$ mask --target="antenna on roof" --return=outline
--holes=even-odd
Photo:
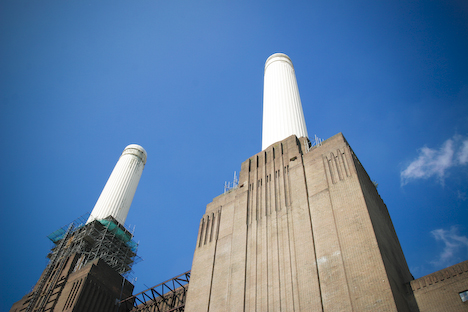
[[[317,135],[314,135],[314,139],[311,143],[310,140],[308,138],[304,140],[304,144],[306,148],[306,153],[310,151],[314,146],[316,147],[321,146],[323,141],[322,139],[317,137]]]
[[[236,171],[234,171],[233,183],[225,181],[224,189],[224,193],[226,193],[238,187],[238,180],[239,182]]]

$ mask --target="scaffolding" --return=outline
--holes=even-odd
[[[126,229],[122,226],[112,217],[108,217],[102,220],[95,220],[80,229],[74,233],[74,240],[76,244],[75,248],[77,253],[82,254],[75,268],[75,271],[90,262],[98,258],[103,260],[118,273],[125,276],[130,272],[133,264],[141,260],[137,255],[138,244],[132,240],[133,235]]]
[[[77,271],[87,264],[99,258],[106,262],[110,267],[126,278],[130,274],[133,265],[141,260],[137,255],[138,244],[133,239],[133,234],[120,224],[111,216],[101,220],[94,220],[86,225],[87,215],[77,219],[47,236],[55,244],[47,256],[50,260],[35,288],[28,298],[26,312],[39,311],[52,311],[70,273]],[[70,260],[71,268],[66,272],[62,272]],[[70,257],[76,255],[72,261]]]
[[[175,277],[121,301],[118,305],[125,311],[136,312],[183,312],[185,309],[185,305],[189,284],[191,271],[188,271]]]
[[[130,272],[133,265],[141,260],[137,255],[138,244],[133,239],[131,232],[117,222],[113,217],[110,216],[101,220],[95,220],[88,224],[76,226],[71,235],[71,240],[67,245],[67,250],[71,253],[76,253],[81,255],[75,268],[74,271],[78,271],[81,267],[94,260],[100,258],[121,275],[125,276]],[[49,235],[48,238],[55,244],[48,256],[51,260],[56,252],[61,252],[58,247],[65,236],[65,226]]]

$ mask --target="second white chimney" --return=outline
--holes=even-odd
[[[110,216],[114,218],[122,225],[124,225],[131,204],[134,196],[147,159],[147,154],[143,147],[135,144],[131,144],[125,148],[109,178],[87,222],[88,223],[94,220],[100,220]]]

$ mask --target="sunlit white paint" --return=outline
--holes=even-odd
[[[306,137],[308,136],[297,83],[294,69],[291,59],[286,55],[281,53],[277,53],[270,56],[265,63],[264,82],[263,113],[262,146],[262,151],[274,143],[282,140],[294,134],[298,137]]]
[[[122,154],[110,176],[91,214],[87,222],[88,223],[96,219],[100,220],[110,216],[114,217],[120,224],[124,224],[131,204],[137,188],[142,172],[146,163],[147,154],[143,147],[135,144],[131,144],[125,148]]]

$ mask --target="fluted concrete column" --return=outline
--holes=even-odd
[[[270,56],[265,63],[264,82],[263,115],[262,151],[274,143],[282,140],[294,134],[298,137],[306,137],[308,136],[294,69],[292,62],[287,55],[281,53],[277,53]]]
[[[125,148],[122,154],[110,176],[87,222],[88,223],[96,219],[100,220],[112,215],[120,224],[124,224],[146,162],[147,154],[143,147],[135,144],[131,144]]]

